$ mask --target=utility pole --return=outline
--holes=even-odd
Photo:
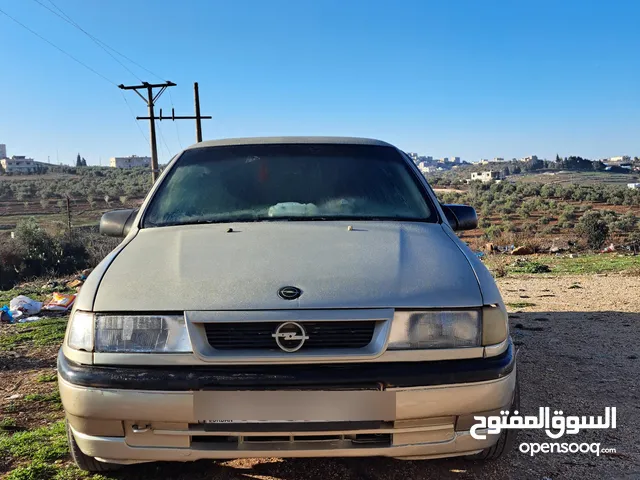
[[[195,106],[196,128],[196,142],[198,143],[202,142],[202,130],[200,110],[200,104],[199,93],[198,82],[194,82],[194,98]]]
[[[202,134],[201,119],[211,119],[211,116],[203,116],[200,112],[200,105],[198,83],[194,82],[194,88],[195,116],[176,116],[173,107],[171,116],[163,116],[161,108],[160,111],[160,115],[155,118],[161,121],[164,120],[196,120],[196,142],[199,143],[202,141]],[[152,114],[148,117],[135,117],[139,120],[146,120],[150,118]]]
[[[149,117],[137,117],[138,120],[143,119],[148,119],[150,122],[150,142],[152,158],[152,162],[151,166],[152,172],[152,180],[154,184],[157,179],[159,171],[158,165],[157,142],[156,138],[155,121],[158,117],[155,117],[154,110],[155,103],[168,87],[177,86],[172,82],[168,81],[162,84],[151,84],[147,82],[144,82],[140,85],[126,86],[122,84],[118,86],[120,89],[127,90],[134,90],[137,95],[147,104]],[[146,90],[147,94],[146,98],[137,90]],[[154,95],[153,88],[159,88],[160,90]]]

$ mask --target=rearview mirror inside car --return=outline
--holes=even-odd
[[[130,230],[134,220],[138,212],[138,209],[122,209],[107,212],[102,215],[100,222],[100,234],[113,237],[126,237]]]
[[[449,223],[454,231],[469,230],[477,228],[478,222],[477,214],[474,208],[468,205],[450,204],[441,205],[447,219]]]

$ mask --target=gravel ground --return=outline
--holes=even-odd
[[[255,459],[218,462],[205,461],[183,464],[147,464],[129,467],[110,478],[128,479],[141,478],[174,479],[276,479],[281,480],[404,479],[530,479],[545,480],[570,479],[640,479],[640,399],[640,312],[640,277],[605,275],[548,277],[535,276],[498,279],[498,283],[511,312],[511,331],[518,350],[518,371],[521,376],[522,415],[536,414],[540,405],[563,410],[566,415],[603,415],[606,406],[617,406],[617,430],[585,430],[576,435],[558,440],[568,442],[599,442],[602,448],[616,448],[616,454],[538,454],[533,457],[516,450],[500,461],[484,464],[455,459],[424,461],[399,461],[381,458],[363,459]],[[542,430],[520,431],[516,446],[523,442],[553,442]],[[18,380],[10,374],[5,377],[6,382]]]

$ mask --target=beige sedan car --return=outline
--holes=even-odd
[[[95,268],[78,296],[58,358],[59,387],[66,416],[71,453],[80,468],[97,472],[130,463],[249,457],[347,457],[384,456],[405,459],[425,459],[453,456],[490,459],[504,454],[513,442],[513,430],[477,439],[469,433],[476,416],[492,414],[519,405],[515,360],[504,303],[490,273],[454,232],[475,227],[478,220],[472,207],[441,204],[408,155],[386,142],[358,138],[292,137],[235,139],[195,144],[174,157],[139,209],[108,212],[100,222],[103,234],[122,237],[124,241]]]

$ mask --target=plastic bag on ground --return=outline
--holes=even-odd
[[[37,315],[42,309],[42,303],[34,300],[28,297],[23,295],[19,295],[11,300],[9,306],[9,307],[14,317],[16,312],[21,312],[27,315]]]

